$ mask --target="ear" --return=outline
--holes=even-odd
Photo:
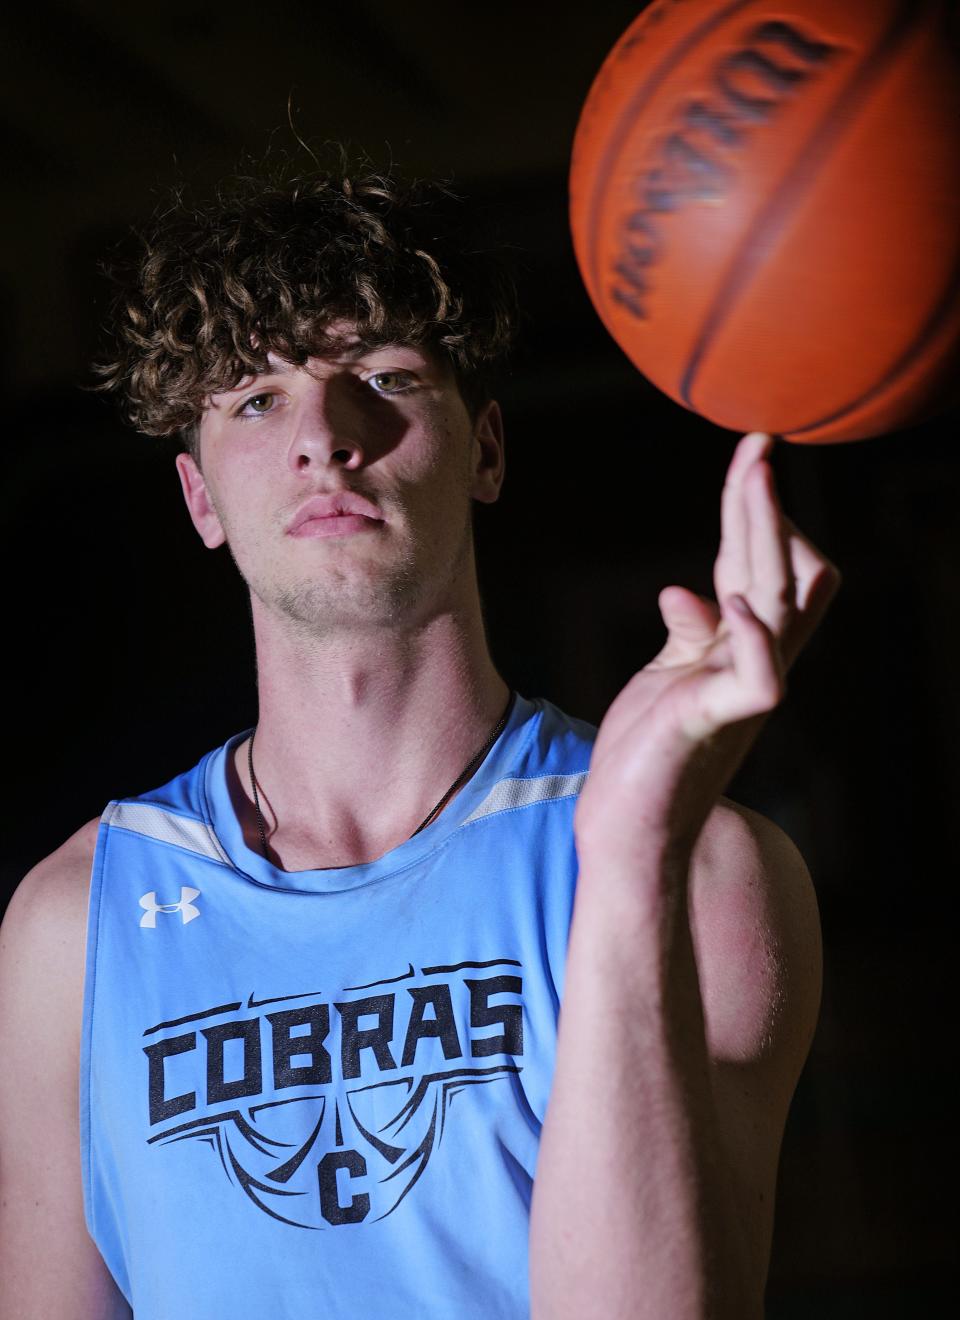
[[[490,399],[481,409],[474,423],[474,451],[475,455],[471,496],[480,503],[492,503],[497,500],[503,483],[505,467],[504,432],[502,414],[498,402]]]
[[[175,460],[185,502],[194,526],[206,547],[212,549],[225,543],[226,536],[209,494],[203,474],[192,456],[181,452]]]

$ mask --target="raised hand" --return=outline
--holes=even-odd
[[[839,585],[839,573],[781,512],[768,457],[774,442],[764,433],[752,433],[740,440],[728,470],[721,501],[721,543],[713,575],[718,604],[677,585],[664,588],[658,601],[669,634],[661,652],[627,684],[611,706],[600,727],[588,779],[576,812],[576,832],[579,851],[604,860],[630,860],[648,847],[690,849],[715,802],[757,734],[763,718],[783,698],[785,674],[820,621]]]

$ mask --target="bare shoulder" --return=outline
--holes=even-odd
[[[741,1063],[768,1058],[777,1064],[791,1090],[808,1051],[819,1011],[822,965],[819,915],[812,879],[796,845],[778,825],[753,811],[723,799],[710,817],[700,839],[691,872],[691,917],[711,1052],[714,1059]]]
[[[98,821],[90,822],[26,875],[11,900],[0,931],[0,1175],[0,1270],[5,1282],[0,1318],[31,1320],[55,1316],[129,1318],[131,1312],[117,1288],[86,1228],[83,1203],[79,1091],[79,1077],[88,900]]]
[[[26,874],[10,904],[31,904],[57,894],[59,901],[70,901],[73,889],[79,881],[81,886],[88,880],[98,835],[100,818],[95,818],[81,827],[58,848],[42,860]]]
[[[31,996],[68,996],[82,990],[86,921],[91,869],[99,825],[98,819],[87,823],[25,876],[10,901],[0,931],[0,980],[6,1001],[29,988]],[[56,966],[57,976],[47,974]]]

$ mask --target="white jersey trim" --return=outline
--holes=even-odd
[[[576,796],[583,788],[587,775],[585,771],[573,774],[544,776],[529,779],[505,778],[499,781],[480,804],[462,823],[466,825],[489,815],[546,801]]]
[[[230,861],[210,828],[204,821],[182,816],[155,805],[139,802],[120,802],[109,805],[102,819],[109,826],[180,847],[196,854],[229,866]]]
[[[182,848],[195,854],[228,866],[232,864],[213,832],[204,821],[179,815],[156,805],[139,802],[118,802],[110,805],[104,813],[103,821],[106,825]],[[532,778],[505,778],[496,783],[484,799],[461,824],[466,825],[491,815],[548,801],[576,796],[582,789],[587,777],[586,771],[573,774],[543,776]]]

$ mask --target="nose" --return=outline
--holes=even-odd
[[[366,462],[361,411],[351,397],[352,381],[335,376],[312,380],[301,398],[288,455],[290,466],[299,472],[332,466],[354,471]]]

